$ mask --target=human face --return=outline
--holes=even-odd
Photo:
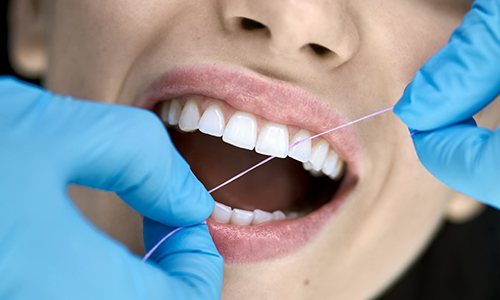
[[[47,68],[43,76],[47,87],[57,92],[83,98],[159,109],[159,104],[152,100],[192,99],[199,109],[205,109],[209,102],[218,102],[227,122],[236,111],[246,112],[257,118],[257,129],[261,132],[268,121],[288,126],[290,137],[301,128],[316,133],[338,124],[394,104],[420,65],[444,43],[471,3],[454,0],[342,0],[334,1],[238,0],[112,1],[68,0],[49,3],[47,10]],[[452,194],[428,175],[418,163],[406,128],[390,114],[386,114],[323,138],[344,162],[344,175],[340,178],[341,188],[337,191],[335,179],[313,179],[292,159],[278,160],[215,194],[214,198],[235,208],[273,210],[298,210],[303,213],[311,202],[318,202],[323,206],[292,220],[269,222],[259,226],[225,225],[211,220],[210,229],[218,248],[226,259],[223,296],[228,299],[239,297],[251,299],[368,298],[378,293],[398,276],[426,244],[441,221],[446,205]],[[181,134],[174,130],[171,136],[200,179],[209,188],[261,159],[252,152],[223,144],[219,139],[202,134]],[[334,195],[323,202],[317,192],[321,188]],[[115,224],[119,229],[126,220]],[[90,215],[100,212],[89,210]]]

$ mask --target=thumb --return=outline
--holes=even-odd
[[[487,204],[500,208],[500,152],[500,128],[495,131],[483,128],[478,128],[473,120],[469,120],[456,125],[429,132],[418,132],[413,137],[416,150],[423,165],[437,178],[452,188]]]
[[[214,245],[206,224],[199,224],[183,228],[177,232],[158,247],[149,260],[154,262],[165,272],[170,276],[172,281],[177,282],[174,289],[170,289],[175,296],[169,298],[178,299],[220,299],[220,292],[222,288],[223,260]],[[173,229],[152,220],[144,218],[144,234],[145,246],[147,250],[151,249],[160,239]]]

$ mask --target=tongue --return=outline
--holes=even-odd
[[[274,160],[213,193],[215,200],[235,208],[250,210],[259,209],[271,212],[276,210],[289,211],[295,210],[306,196],[308,183],[310,179],[308,174],[303,169],[301,164],[291,159],[274,159]],[[188,162],[196,175],[208,189],[212,188],[225,181],[238,173],[264,159],[265,157],[252,151],[244,150],[224,143],[221,138],[217,138],[196,132],[187,134],[170,129],[171,136],[177,148]]]

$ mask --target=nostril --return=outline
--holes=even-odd
[[[241,19],[240,17],[240,25],[242,29],[249,31],[264,29],[266,29],[266,26],[263,24],[257,21],[250,19],[242,17]]]
[[[324,57],[334,53],[333,51],[325,47],[318,44],[312,43],[307,45],[309,46],[309,48],[317,55],[321,57]]]

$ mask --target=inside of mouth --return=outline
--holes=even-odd
[[[212,194],[215,200],[230,207],[251,211],[257,209],[269,212],[282,211],[288,216],[303,216],[317,209],[332,199],[340,186],[344,176],[337,180],[333,180],[326,176],[314,176],[303,168],[302,163],[290,158],[275,159],[242,177]],[[261,161],[266,157],[255,152],[239,148],[223,142],[221,138],[213,137],[199,132],[189,133],[181,132],[173,128],[168,128],[169,132],[176,147],[187,161],[196,175],[203,183],[207,189],[211,189],[235,175]]]

